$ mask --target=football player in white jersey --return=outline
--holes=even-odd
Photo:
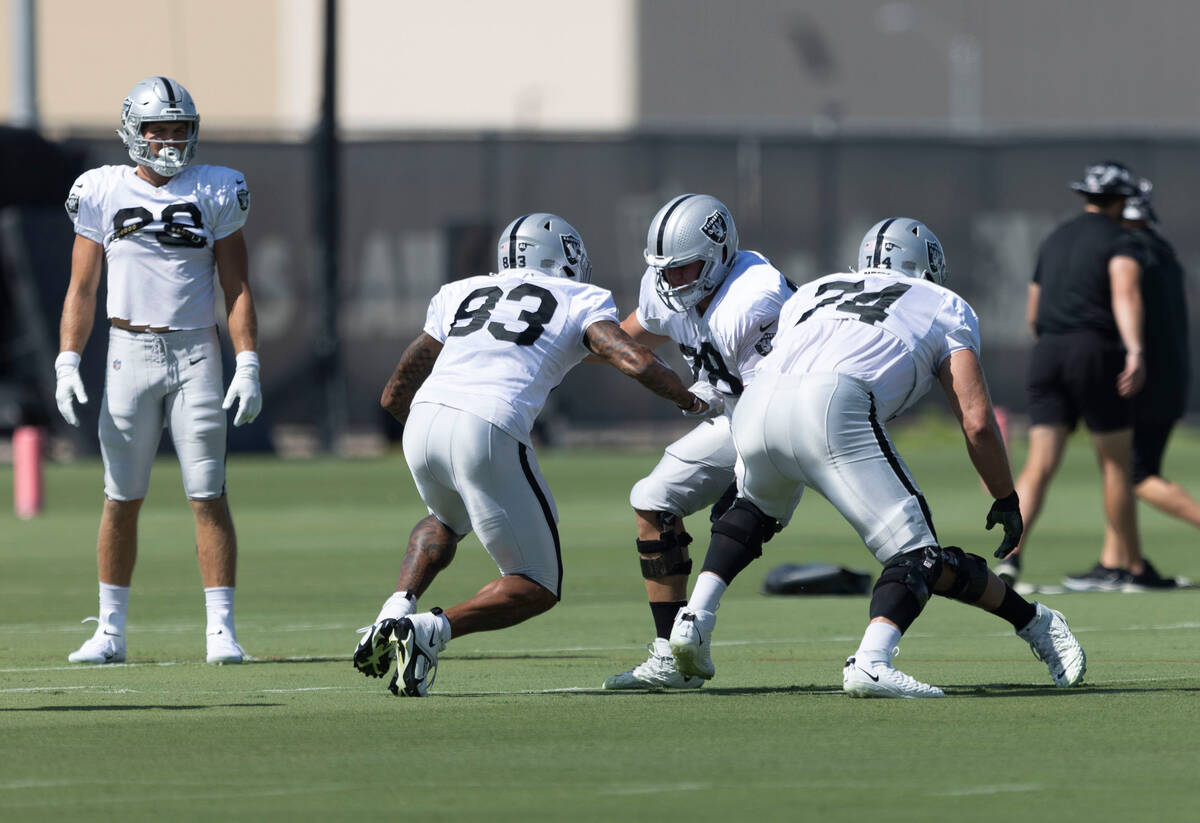
[[[703,679],[679,674],[667,644],[674,616],[686,602],[686,589],[692,565],[687,548],[692,539],[684,529],[683,518],[714,504],[733,483],[736,457],[728,416],[770,347],[781,308],[796,288],[759,253],[738,248],[738,234],[732,215],[722,202],[707,194],[683,194],[665,204],[650,223],[644,256],[647,267],[642,277],[638,307],[620,325],[631,338],[653,349],[669,341],[677,344],[690,365],[695,382],[691,389],[727,413],[702,423],[668,447],[652,472],[633,486],[630,497],[637,528],[637,549],[656,634],[648,647],[649,657],[631,670],[606,678],[603,689],[694,688],[703,685]]]
[[[979,360],[978,319],[968,303],[943,285],[947,272],[941,244],[924,224],[907,218],[890,218],[875,225],[862,239],[858,272],[833,274],[803,285],[783,309],[773,353],[762,362],[755,384],[745,392],[732,418],[733,436],[739,453],[738,498],[713,527],[710,547],[688,603],[675,620],[669,643],[681,673],[706,679],[714,675],[709,646],[720,597],[734,577],[761,553],[762,544],[789,521],[807,485],[824,495],[852,525],[883,567],[872,593],[869,624],[857,651],[843,667],[843,689],[853,697],[943,697],[943,690],[918,681],[891,666],[897,643],[933,593],[972,604],[1007,620],[1045,663],[1057,687],[1074,686],[1084,677],[1085,656],[1060,613],[1024,599],[988,569],[985,559],[939,543],[926,502],[883,426],[940,383],[963,430],[970,459],[994,501],[985,521],[989,529],[1000,523],[1005,534],[997,555],[1008,553],[1021,537],[1022,523],[1011,471]]]
[[[105,472],[105,500],[97,544],[100,608],[96,633],[69,657],[70,662],[100,664],[124,661],[126,653],[125,629],[131,579],[137,553],[137,518],[148,489],[151,466],[165,424],[171,433],[182,470],[184,490],[195,516],[197,553],[206,599],[206,660],[211,663],[240,663],[244,654],[235,636],[233,613],[237,542],[225,492],[226,410],[236,402],[235,426],[252,421],[261,409],[255,309],[247,278],[247,252],[242,230],[250,204],[244,177],[232,168],[193,164],[200,119],[190,93],[174,79],[151,76],[135,85],[123,105],[119,134],[135,165],[105,165],[82,174],[72,186],[65,206],[75,228],[71,275],[61,319],[56,398],[61,414],[71,425],[80,425],[74,403],[88,402],[79,371],[80,355],[91,332],[103,261],[108,262],[107,313],[110,323],[104,394],[100,407],[99,436]],[[236,354],[236,372],[225,392],[215,317],[214,268],[223,290],[230,337]]]
[[[561,597],[562,566],[555,505],[532,450],[530,430],[549,393],[590,351],[696,417],[715,411],[651,353],[621,331],[611,292],[590,284],[591,266],[579,234],[561,217],[539,212],[517,218],[503,231],[498,244],[498,273],[459,280],[443,286],[430,302],[424,331],[409,345],[383,392],[381,404],[404,424],[404,454],[429,515],[412,530],[395,592],[384,604],[372,626],[365,629],[354,655],[354,666],[368,676],[383,677],[398,660],[389,688],[399,696],[426,696],[436,673],[437,657],[451,637],[510,626],[549,610]],[[446,610],[416,611],[416,600],[453,557],[459,540],[473,530],[502,573],[470,599]]]

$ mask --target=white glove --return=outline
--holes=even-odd
[[[72,426],[79,426],[79,421],[73,404],[76,399],[82,404],[86,404],[88,400],[79,371],[80,354],[73,351],[62,351],[55,360],[55,368],[57,380],[55,393],[57,406],[63,418]]]
[[[260,412],[262,405],[262,397],[259,379],[259,361],[256,353],[252,351],[242,351],[235,356],[236,369],[221,408],[228,410],[238,400],[238,409],[234,419],[234,425],[239,426],[253,421]]]
[[[694,396],[707,403],[707,407],[699,411],[683,410],[684,416],[705,419],[711,419],[721,416],[725,407],[724,395],[706,381],[699,381],[688,388]]]

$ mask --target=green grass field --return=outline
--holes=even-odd
[[[935,598],[904,640],[899,667],[950,692],[941,701],[855,701],[840,694],[840,666],[866,624],[867,598],[766,598],[755,591],[767,569],[782,562],[828,561],[875,573],[874,561],[826,501],[810,494],[791,526],[733,586],[721,609],[714,650],[717,677],[698,693],[602,693],[603,677],[639,662],[652,631],[633,548],[627,488],[656,462],[657,453],[544,451],[539,456],[559,506],[565,567],[563,604],[516,628],[451,641],[430,700],[398,700],[350,666],[356,628],[370,621],[392,587],[408,529],[423,513],[400,454],[381,460],[292,462],[233,456],[228,481],[241,545],[237,607],[239,638],[255,661],[235,668],[204,665],[204,612],[189,516],[173,461],[159,462],[141,523],[141,549],[131,603],[127,665],[72,667],[65,658],[92,630],[77,621],[96,612],[94,541],[101,500],[99,463],[52,465],[47,469],[47,510],[33,522],[0,514],[0,817],[4,820],[242,820],[739,821],[743,820],[1194,821],[1200,813],[1200,592],[1044,596],[1066,614],[1089,655],[1084,686],[1061,691],[1004,622],[961,604]],[[981,529],[989,503],[971,471],[958,434],[927,421],[896,433],[899,446],[925,491],[943,539],[989,557],[999,535]],[[1099,480],[1087,443],[1077,437],[1030,546],[1026,579],[1048,584],[1095,561],[1101,537]],[[1142,508],[1145,551],[1163,571],[1200,579],[1196,531]],[[472,537],[420,605],[451,605],[494,576],[494,565]],[[1166,472],[1200,492],[1200,439],[1183,432],[1173,445]],[[705,522],[695,517],[690,525],[703,553]],[[0,494],[12,494],[7,471]]]

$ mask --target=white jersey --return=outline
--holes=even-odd
[[[928,392],[942,363],[954,350],[969,349],[978,355],[980,348],[978,317],[966,301],[950,290],[929,281],[902,276],[888,270],[868,269],[859,272],[832,274],[804,284],[783,308],[772,355],[764,360],[760,371],[788,374],[835,373],[858,377],[870,387],[880,419],[887,420],[907,409]]]
[[[551,390],[589,353],[583,342],[587,328],[598,321],[619,322],[616,306],[609,290],[528,269],[514,269],[501,274],[470,277],[444,285],[430,302],[424,332],[445,344],[431,373],[414,396],[413,403],[431,402],[467,411],[492,423],[522,443],[530,445],[530,431]]]
[[[743,250],[738,253],[733,268],[718,288],[703,316],[693,308],[685,312],[675,311],[665,305],[655,289],[656,270],[648,267],[641,280],[637,320],[648,332],[668,337],[678,344],[690,366],[694,381],[706,380],[727,396],[738,397],[750,382],[759,362],[770,352],[780,310],[796,288],[758,252]]]
[[[135,324],[180,330],[206,328],[215,324],[213,243],[239,230],[246,221],[249,207],[248,191],[242,173],[224,167],[204,165],[188,166],[162,186],[154,186],[137,175],[135,166],[111,165],[90,170],[76,179],[65,205],[77,234],[103,245],[108,265],[107,315]]]

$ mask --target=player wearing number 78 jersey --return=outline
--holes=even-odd
[[[590,284],[591,266],[579,234],[560,216],[540,212],[515,219],[499,237],[497,274],[462,279],[443,286],[430,303],[424,330],[404,353],[382,396],[382,405],[404,424],[404,454],[429,515],[413,527],[395,591],[363,634],[354,655],[354,666],[368,676],[383,677],[398,658],[390,689],[399,696],[426,696],[436,673],[437,656],[451,637],[511,626],[550,609],[560,598],[563,570],[555,505],[533,452],[529,432],[549,393],[589,351],[697,417],[710,410],[672,371],[621,330],[611,292]],[[416,613],[416,600],[453,557],[459,540],[473,530],[502,573],[470,599],[446,610]]]
[[[653,348],[669,342],[676,343],[691,367],[696,391],[724,406],[726,414],[701,423],[670,445],[649,475],[635,483],[630,495],[637,529],[636,547],[656,633],[646,660],[628,671],[607,677],[604,689],[662,689],[699,687],[703,680],[678,674],[666,643],[676,611],[684,605],[691,564],[687,547],[692,539],[684,529],[683,518],[715,504],[732,485],[737,456],[729,426],[729,413],[752,380],[776,333],[779,310],[796,289],[762,254],[740,248],[733,217],[721,200],[706,194],[683,194],[667,202],[649,224],[644,256],[647,267],[642,277],[638,307],[621,324],[632,338]]]

